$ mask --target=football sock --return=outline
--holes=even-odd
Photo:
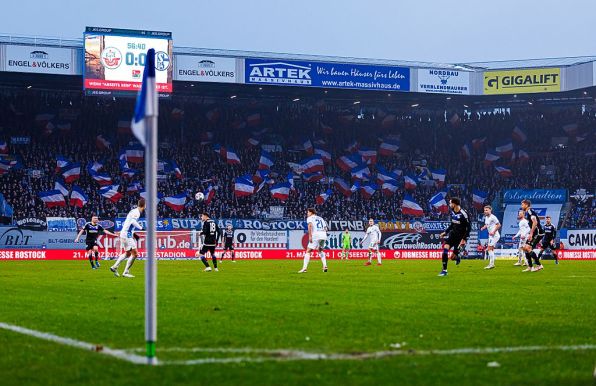
[[[323,267],[327,267],[326,261],[326,257],[324,252],[320,251],[319,254]]]
[[[376,252],[377,256],[377,260],[378,264],[381,264],[382,263],[382,259],[381,255],[379,251]]]
[[[442,259],[442,264],[443,270],[447,271],[448,259],[448,249],[443,248]]]
[[[122,253],[118,258],[116,262],[113,266],[114,268],[118,268],[120,264],[126,257],[126,253]]]
[[[533,250],[530,254],[531,256],[534,260],[535,265],[541,265],[540,261],[538,257],[534,251]]]
[[[232,258],[231,258],[233,262],[235,259],[235,253],[233,250],[231,253]]]
[[[489,264],[492,266],[494,266],[495,260],[495,254],[494,250],[492,250],[488,252],[489,254]]]
[[[367,261],[372,262],[372,252],[369,251],[368,253],[369,257],[369,260]]]
[[[88,256],[90,264],[91,264],[92,268],[94,268],[93,255],[90,251],[88,255]]]
[[[544,252],[544,250],[540,250],[539,254],[538,255],[538,259],[541,259]]]
[[[205,266],[205,267],[209,267],[209,265],[205,256],[203,255],[201,256],[200,257],[201,261],[202,261]]]
[[[99,252],[95,251],[97,252],[94,252],[95,262],[96,263],[98,263],[99,256]]]
[[[215,252],[212,256],[212,262],[214,266],[214,268],[217,268],[217,258]]]
[[[303,266],[303,270],[306,270],[308,266],[310,259],[310,253],[306,252],[304,255]]]
[[[532,260],[531,256],[529,252],[525,252],[525,256],[528,264],[528,267],[532,268],[533,267]]]
[[[128,273],[133,264],[135,260],[135,258],[131,255],[128,259],[126,264],[124,272],[127,273]]]

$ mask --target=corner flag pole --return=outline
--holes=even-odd
[[[156,238],[157,210],[157,159],[158,125],[158,97],[156,87],[155,64],[155,49],[150,49],[147,53],[142,87],[137,99],[134,116],[131,127],[134,134],[145,147],[145,187],[147,195],[146,206],[147,234],[146,232],[147,255],[145,267],[145,334],[147,363],[151,365],[157,365],[156,350],[157,328],[157,301],[156,297],[157,283]]]

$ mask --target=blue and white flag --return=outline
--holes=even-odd
[[[131,128],[133,133],[144,147],[146,144],[147,118],[158,116],[158,95],[156,89],[155,56],[155,49],[149,49],[147,53],[141,90],[137,97],[134,115],[131,124]]]

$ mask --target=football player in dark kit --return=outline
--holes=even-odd
[[[208,272],[212,270],[205,255],[209,251],[214,266],[214,270],[218,272],[215,250],[216,246],[221,235],[221,232],[217,224],[211,219],[207,213],[204,213],[200,216],[203,222],[202,229],[199,233],[199,235],[204,237],[203,244],[200,250],[196,254],[195,256],[199,257],[205,266],[205,272]]]
[[[545,224],[543,228],[544,236],[540,245],[540,251],[537,258],[541,259],[543,254],[546,249],[550,249],[552,253],[555,260],[555,264],[558,264],[558,257],[557,252],[558,246],[555,240],[556,240],[557,230],[554,224],[552,224],[550,216],[545,216]]]
[[[544,232],[539,219],[537,212],[531,208],[531,201],[526,199],[521,201],[521,207],[525,212],[525,217],[529,224],[530,228],[530,232],[528,236],[526,245],[524,247],[528,268],[521,272],[535,272],[543,269],[539,259],[535,252],[533,251],[544,236]],[[534,259],[535,266],[531,263]]]
[[[222,234],[224,245],[223,250],[224,250],[221,256],[220,261],[224,259],[223,258],[227,251],[230,251],[231,255],[231,261],[235,263],[235,255],[233,243],[234,239],[234,231],[232,225],[227,225],[226,229],[223,232],[223,236]]]
[[[91,222],[87,222],[78,234],[74,241],[77,243],[81,235],[86,231],[86,254],[89,259],[92,269],[96,269],[100,266],[98,261],[99,255],[99,251],[97,243],[97,239],[99,235],[104,233],[115,237],[119,237],[117,235],[109,231],[104,229],[99,223],[98,216],[92,216]]]
[[[456,261],[456,265],[460,265],[461,257],[459,256],[460,248],[464,247],[470,234],[471,226],[467,212],[461,207],[461,202],[459,198],[454,197],[449,200],[450,212],[450,226],[439,236],[442,238],[446,236],[447,237],[443,246],[442,263],[442,270],[438,276],[447,276],[448,255],[449,249],[453,248],[453,257]]]

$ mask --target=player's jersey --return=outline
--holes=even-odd
[[[94,225],[90,222],[87,222],[84,227],[83,229],[86,233],[86,242],[92,242],[96,241],[98,236],[104,232],[104,228],[98,223],[99,224]]]
[[[519,229],[515,236],[518,237],[518,236],[523,240],[527,239],[528,236],[530,231],[529,222],[524,218],[523,218],[518,222]]]
[[[550,225],[546,224],[544,226],[544,239],[550,241],[555,239],[556,237],[557,231],[555,226],[551,223]]]
[[[374,225],[369,226],[366,231],[366,236],[368,239],[369,243],[373,244],[374,243],[380,242],[381,237],[381,233],[379,228],[378,225],[374,224]]]
[[[227,244],[232,244],[234,239],[234,230],[232,229],[226,229],[223,231],[224,243]]]
[[[218,226],[212,219],[208,219],[208,220],[203,222],[202,230],[201,233],[204,237],[203,245],[207,246],[213,246],[217,245],[217,242],[220,237],[220,230]]]
[[[351,235],[348,233],[342,233],[342,245],[350,245],[351,243]]]
[[[316,215],[312,215],[307,218],[307,226],[311,223],[312,230],[312,234],[313,238],[326,238],[327,236],[326,232],[327,224],[325,220],[319,216]]]
[[[133,232],[134,228],[141,230],[142,226],[137,221],[140,217],[140,210],[137,208],[133,208],[128,214],[122,227],[120,234],[120,238],[133,238]]]
[[[467,212],[463,208],[462,207],[458,213],[452,210],[450,212],[450,220],[451,222],[449,226],[445,231],[445,233],[450,233],[454,236],[467,240],[469,236],[471,230],[471,226]]]
[[[537,235],[543,235],[544,233],[539,217],[537,213],[534,209],[530,208],[525,212],[525,217],[529,224],[531,230],[532,226],[534,225],[533,222],[532,217],[534,216],[536,219],[536,230],[535,234],[531,235],[534,237]]]
[[[500,225],[500,223],[497,217],[493,214],[484,217],[484,221],[485,225],[486,226],[489,233],[494,233],[494,237],[498,237],[499,236],[499,232],[496,228],[499,223]]]

